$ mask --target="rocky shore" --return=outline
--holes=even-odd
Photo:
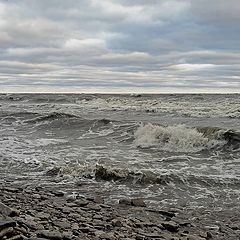
[[[210,240],[214,239],[219,240],[223,239],[235,240],[240,239],[240,230],[239,219],[234,222],[230,218],[225,222],[212,223],[211,217],[206,217],[206,214],[202,213],[202,219],[200,212],[195,217],[193,212],[187,212],[183,209],[179,208],[165,209],[153,209],[147,206],[144,199],[121,199],[117,205],[108,205],[104,203],[104,199],[98,196],[86,197],[78,195],[72,196],[53,188],[47,188],[39,186],[25,189],[19,187],[1,184],[0,189],[0,239],[8,239],[12,240],[23,239],[64,239],[69,240],[73,239],[86,240],[104,239],[109,240],[147,240],[151,239],[172,240]]]

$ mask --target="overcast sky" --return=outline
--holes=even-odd
[[[240,92],[240,0],[234,0],[72,0],[0,0],[0,92],[100,92]]]

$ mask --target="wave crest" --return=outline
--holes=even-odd
[[[156,147],[166,151],[183,152],[197,152],[205,149],[209,149],[221,145],[223,145],[227,142],[223,139],[209,138],[203,133],[199,131],[195,128],[189,128],[184,125],[166,126],[167,127],[152,124],[148,123],[146,124],[141,124],[134,134],[135,139],[134,142],[137,147],[146,148]]]

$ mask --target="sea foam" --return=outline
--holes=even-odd
[[[141,124],[134,134],[135,139],[134,143],[137,147],[146,148],[155,147],[159,148],[163,150],[177,152],[197,152],[207,148],[211,148],[221,143],[221,141],[216,139],[210,139],[204,136],[205,135],[194,128],[189,128],[184,125],[165,126],[156,125],[149,123],[146,124]]]

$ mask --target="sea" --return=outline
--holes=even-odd
[[[24,187],[41,185],[46,187],[50,185],[60,189],[73,197],[77,194],[90,195],[96,194],[104,197],[107,203],[115,203],[122,198],[140,197],[145,199],[147,205],[158,208],[178,206],[191,209],[210,209],[214,211],[240,211],[240,95],[236,94],[62,94],[0,94],[0,183],[14,183]]]

